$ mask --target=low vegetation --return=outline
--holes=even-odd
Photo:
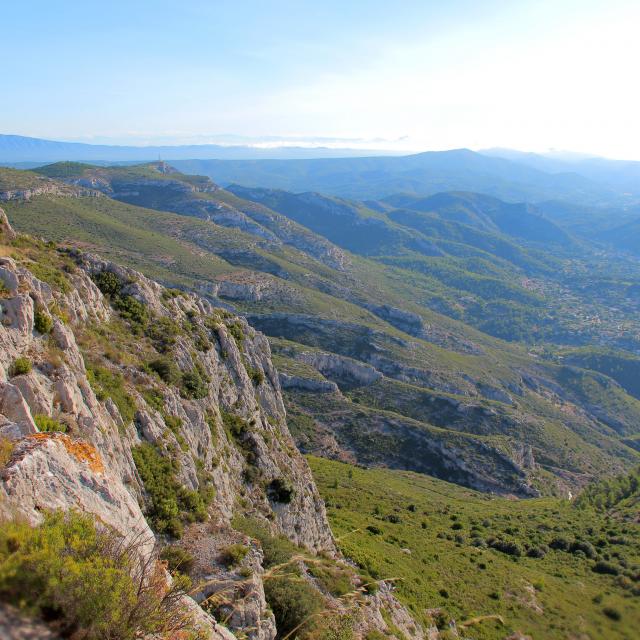
[[[151,634],[167,635],[189,631],[190,622],[179,604],[179,599],[189,585],[184,579],[177,579],[168,588],[161,567],[154,558],[146,562],[139,559],[135,546],[122,541],[107,528],[98,529],[90,516],[72,513],[47,513],[42,524],[33,529],[28,523],[17,520],[1,523],[0,530],[0,598],[32,614],[45,616],[61,635],[88,640],[130,640]]]
[[[212,496],[204,491],[200,492],[188,489],[178,482],[179,463],[175,456],[164,455],[156,446],[150,443],[144,443],[132,449],[132,454],[137,468],[143,481],[145,489],[149,496],[149,504],[146,514],[153,528],[160,533],[167,533],[176,538],[181,538],[184,522],[204,521],[207,516],[207,505]]]
[[[34,417],[34,421],[40,432],[57,432],[66,433],[68,429],[68,426],[47,415],[43,414],[36,414]]]
[[[579,632],[589,637],[619,640],[633,638],[640,613],[640,528],[637,521],[639,499],[636,474],[590,487],[576,504],[557,498],[518,500],[494,497],[414,473],[384,470],[367,470],[311,456],[309,462],[327,506],[329,519],[342,551],[358,565],[360,571],[376,578],[393,580],[397,595],[419,619],[446,627],[451,617],[460,624],[477,618],[483,620],[467,628],[470,637],[480,640],[501,640],[516,631],[540,640],[570,637]],[[425,616],[425,611],[439,609],[441,615]]]
[[[15,360],[10,368],[10,374],[12,377],[27,374],[31,371],[32,367],[32,363],[30,359],[25,357],[20,357]]]

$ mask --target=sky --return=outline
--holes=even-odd
[[[0,103],[0,132],[62,140],[123,144],[246,143],[264,146],[283,144],[419,151],[430,149],[506,147],[531,151],[562,150],[640,160],[640,85],[638,81],[640,0],[454,0],[444,1],[418,0],[261,0],[127,0],[59,0],[19,2],[0,0],[2,29],[0,41],[3,87]]]

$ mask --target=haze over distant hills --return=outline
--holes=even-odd
[[[364,154],[363,149],[292,146],[287,145],[265,148],[250,145],[206,144],[174,145],[111,145],[58,141],[14,135],[0,134],[0,163],[7,164],[29,163],[33,165],[40,163],[65,160],[99,162],[137,162],[164,159],[234,159],[287,158],[352,157]],[[376,155],[393,154],[393,151],[376,150],[368,152]]]
[[[558,200],[592,206],[613,205],[624,207],[635,204],[640,200],[640,162],[581,157],[576,155],[549,156],[504,149],[491,149],[480,152],[464,149],[425,152],[401,156],[392,151],[345,148],[286,146],[265,148],[243,145],[194,144],[190,145],[118,146],[55,141],[11,135],[0,135],[0,163],[11,166],[31,167],[58,160],[92,162],[100,164],[168,160],[181,171],[208,176],[224,186],[234,183],[249,187],[268,187],[297,192],[314,191],[355,199],[382,198],[399,193],[426,196],[445,191],[469,191],[483,193],[511,202],[536,202]]]

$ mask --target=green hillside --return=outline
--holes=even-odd
[[[566,495],[592,478],[623,471],[638,459],[634,444],[640,422],[640,404],[609,377],[582,368],[579,375],[553,363],[558,349],[552,345],[529,352],[524,344],[550,336],[570,342],[591,340],[593,333],[574,335],[571,318],[553,294],[520,284],[528,271],[542,280],[574,264],[565,253],[548,254],[505,237],[436,217],[438,232],[424,237],[444,255],[432,256],[397,244],[393,235],[387,236],[394,254],[360,255],[347,251],[301,223],[327,214],[327,202],[337,209],[336,220],[347,210],[356,229],[363,221],[396,229],[401,237],[415,242],[417,231],[388,221],[387,215],[353,203],[313,196],[298,221],[290,217],[216,187],[209,180],[183,176],[164,164],[108,168],[59,163],[40,170],[64,178],[66,184],[92,184],[106,195],[99,197],[35,197],[28,201],[10,200],[5,207],[16,229],[91,250],[140,269],[168,286],[193,289],[248,316],[250,322],[269,336],[279,362],[294,378],[286,392],[289,415],[297,416],[299,444],[314,452],[323,451],[329,438],[332,454],[374,464],[391,466],[430,473],[478,488],[517,495],[534,495],[538,492]],[[123,202],[129,192],[117,190],[125,183],[147,204],[143,207]],[[335,383],[338,391],[308,391],[316,380]],[[489,459],[496,474],[492,484],[483,479]],[[474,245],[483,243],[504,253],[502,257]],[[572,300],[567,304],[578,314],[583,308]],[[305,203],[290,193],[295,208]],[[509,338],[509,344],[488,334]]]
[[[481,640],[501,640],[517,632],[539,640],[567,640],[579,637],[606,640],[630,640],[635,637],[640,615],[640,530],[636,514],[626,509],[627,496],[608,511],[551,498],[520,501],[491,497],[420,475],[397,471],[367,470],[311,456],[309,462],[327,505],[329,518],[343,552],[374,577],[393,579],[397,596],[416,613],[446,630],[452,618],[463,636]],[[636,474],[635,501],[638,495]],[[593,496],[602,490],[594,487]]]

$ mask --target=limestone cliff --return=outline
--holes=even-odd
[[[358,604],[347,611],[360,621],[365,604],[378,611],[383,600],[362,594],[362,579],[338,556],[323,506],[306,461],[297,451],[287,427],[278,373],[272,364],[268,340],[240,318],[193,294],[165,289],[139,273],[93,256],[65,250],[24,236],[15,236],[2,212],[0,267],[0,439],[11,444],[11,454],[0,470],[0,517],[22,516],[36,526],[48,509],[81,510],[123,535],[141,540],[143,554],[151,554],[155,546],[177,545],[189,550],[194,558],[192,598],[184,601],[211,638],[230,638],[233,631],[257,640],[272,640],[277,634],[275,619],[265,600],[263,554],[259,540],[237,528],[236,519],[253,523],[270,536],[287,538],[304,579],[307,564],[319,554],[337,571],[348,572]],[[225,549],[243,549],[238,565],[225,561]],[[386,627],[361,621],[354,626],[355,637],[362,637],[366,629]],[[393,612],[398,619],[411,619],[394,599]],[[414,624],[408,637],[422,638],[420,627]],[[330,595],[317,591],[318,599],[331,603]],[[339,615],[344,604],[338,599],[333,603]],[[163,483],[162,501],[158,496],[158,483]],[[228,629],[215,621],[224,619]]]

